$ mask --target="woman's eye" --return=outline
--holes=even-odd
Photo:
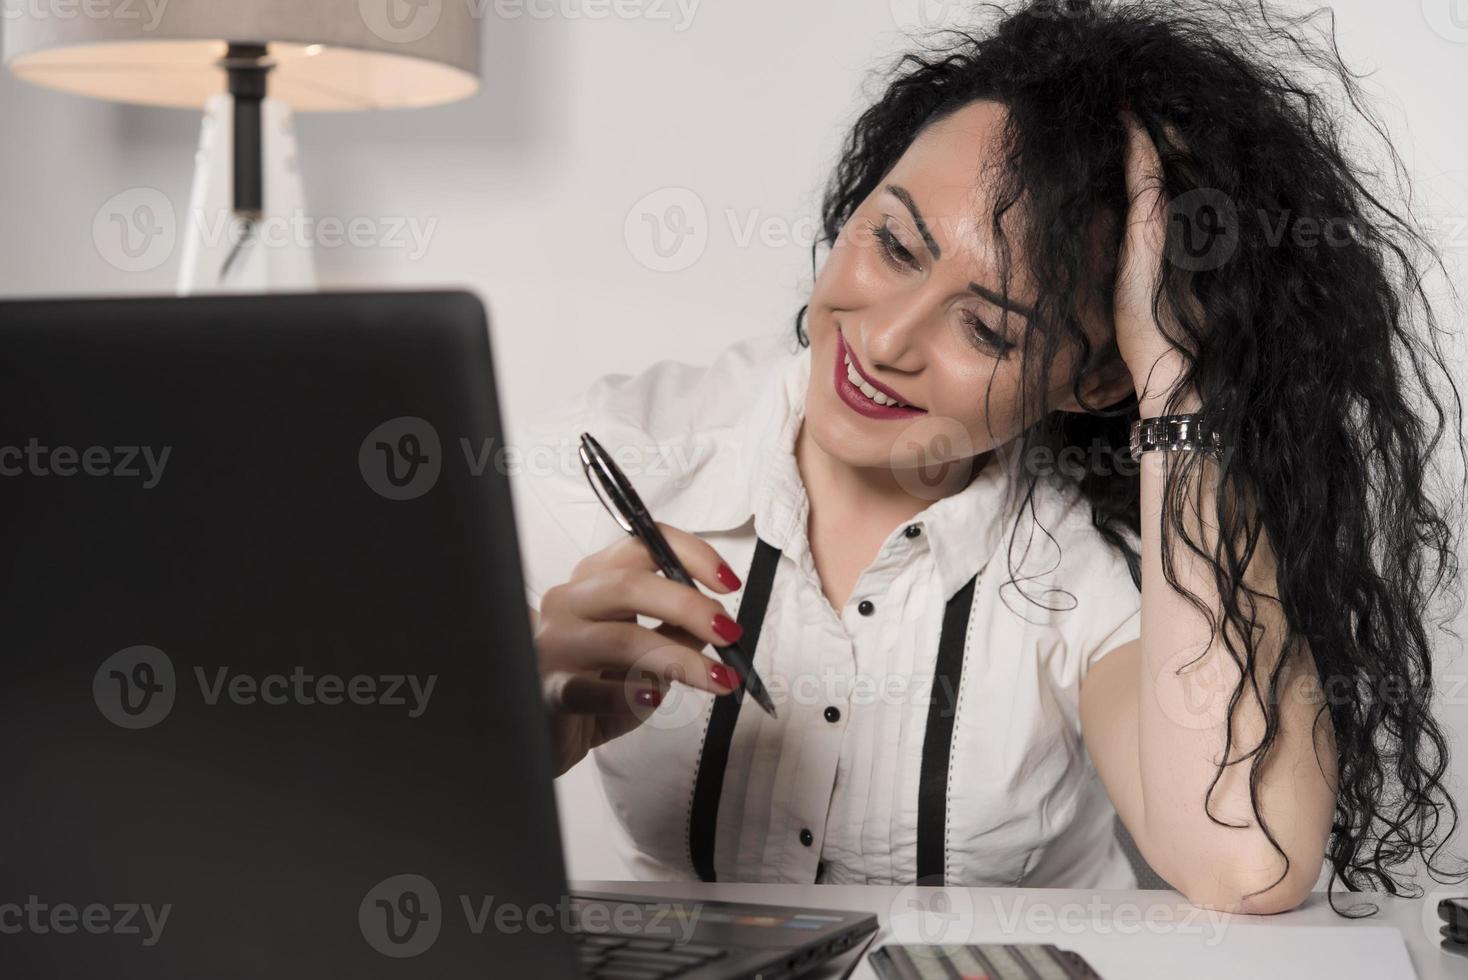
[[[962,319],[977,340],[990,349],[997,351],[1001,357],[1006,355],[1013,349],[1015,345],[1001,337],[991,329],[976,315],[966,309],[962,314]]]
[[[899,269],[913,269],[917,267],[917,262],[915,258],[886,226],[885,222],[879,225],[874,222],[868,221],[868,227],[878,242],[884,258],[888,263]]]

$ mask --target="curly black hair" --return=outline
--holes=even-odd
[[[1066,343],[1082,351],[1070,388],[1079,400],[1082,371],[1116,355],[1115,343],[1095,351],[1080,326],[1076,296],[1101,296],[1109,310],[1127,206],[1122,110],[1134,113],[1158,146],[1171,215],[1154,307],[1186,363],[1183,386],[1195,390],[1228,448],[1218,466],[1218,546],[1206,553],[1182,523],[1196,454],[1183,454],[1168,478],[1163,523],[1164,577],[1218,627],[1215,613],[1178,583],[1170,557],[1174,535],[1210,563],[1224,605],[1224,642],[1243,673],[1229,703],[1230,717],[1249,686],[1266,719],[1262,743],[1227,766],[1255,757],[1250,783],[1254,813],[1275,851],[1284,854],[1258,810],[1258,777],[1279,729],[1279,691],[1288,658],[1309,646],[1338,748],[1338,801],[1328,848],[1331,907],[1337,877],[1348,890],[1400,891],[1392,870],[1420,851],[1436,879],[1434,859],[1457,825],[1457,806],[1443,788],[1448,746],[1431,710],[1433,625],[1455,637],[1446,617],[1433,622],[1430,607],[1441,596],[1461,599],[1453,528],[1432,465],[1452,407],[1452,446],[1463,459],[1462,404],[1439,345],[1439,317],[1423,280],[1446,270],[1436,249],[1393,195],[1411,189],[1405,169],[1336,46],[1329,11],[1285,18],[1258,0],[1033,0],[975,4],[975,28],[938,31],[879,76],[886,89],[852,125],[822,199],[820,236],[811,249],[833,245],[846,222],[924,128],[978,99],[1006,106],[999,191],[989,219],[1007,294],[1013,260],[1000,218],[1022,203],[1019,250],[1041,292],[1024,339],[1025,405],[1044,404],[1043,368]],[[1139,404],[1131,395],[1114,405],[1047,414],[1022,434],[1021,458],[1101,447],[1121,460]],[[1067,481],[1089,502],[1094,528],[1123,555],[1138,589],[1139,475],[1093,467]],[[1244,584],[1244,571],[1263,532],[1277,555],[1278,597],[1290,636],[1263,693],[1259,692],[1252,613],[1261,594]],[[1385,143],[1392,166],[1386,189],[1375,188],[1372,171],[1349,157],[1342,124],[1353,112]],[[1087,228],[1110,228],[1108,254],[1098,264]],[[796,316],[796,339],[806,347],[806,304]],[[1253,511],[1223,505],[1246,491]],[[1030,471],[1023,501],[1031,503],[1038,475]],[[1444,804],[1451,824],[1435,846]]]

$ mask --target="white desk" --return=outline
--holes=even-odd
[[[1374,937],[1343,931],[1333,943],[1325,927],[1393,928],[1399,931],[1419,980],[1468,979],[1468,958],[1439,949],[1437,898],[1465,892],[1443,888],[1429,880],[1423,887],[1424,897],[1416,901],[1379,894],[1337,892],[1336,902],[1343,910],[1368,901],[1379,907],[1374,916],[1351,920],[1335,914],[1322,890],[1293,912],[1270,916],[1232,915],[1194,907],[1173,890],[1099,891],[1052,889],[941,889],[888,886],[780,885],[725,883],[574,881],[573,890],[858,910],[876,913],[882,926],[871,948],[890,942],[1047,942],[1082,953],[1107,980],[1173,980],[1211,975],[1208,961],[1221,968],[1223,955],[1208,956],[1226,944],[1249,955],[1270,954],[1272,945],[1281,956],[1298,958],[1307,949],[1320,956],[1309,973],[1278,969],[1279,958],[1271,956],[1269,970],[1245,974],[1257,980],[1269,977],[1330,976],[1325,961],[1331,956],[1353,956],[1346,942],[1375,947]],[[1296,934],[1269,930],[1255,943],[1248,933],[1262,926],[1301,930]],[[865,962],[851,975],[854,980],[875,976]],[[817,975],[823,980],[841,976],[835,966]]]

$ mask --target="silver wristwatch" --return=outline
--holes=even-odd
[[[1150,451],[1202,451],[1221,457],[1222,447],[1218,432],[1212,429],[1200,413],[1169,415],[1134,420],[1130,429],[1130,452],[1133,460],[1139,459],[1142,453]]]

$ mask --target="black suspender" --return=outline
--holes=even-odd
[[[946,603],[921,758],[917,831],[917,878],[921,884],[943,884],[944,868],[948,769],[967,629],[977,574]],[[694,788],[689,827],[689,845],[692,865],[703,881],[715,881],[714,857],[717,818],[730,747],[743,698],[743,689],[715,698],[706,731]],[[743,631],[741,646],[754,658],[780,552],[759,537],[737,616]]]
[[[714,866],[715,832],[720,799],[730,746],[744,694],[743,687],[729,694],[716,697],[707,727],[693,795],[689,831],[690,852],[694,868],[703,881],[716,881]],[[739,644],[753,660],[755,656],[780,551],[757,537],[755,553],[744,587],[737,618],[743,630]]]
[[[918,884],[944,885],[947,794],[950,756],[967,629],[977,577],[975,574],[946,604],[933,681],[922,749],[917,820],[916,871]]]

